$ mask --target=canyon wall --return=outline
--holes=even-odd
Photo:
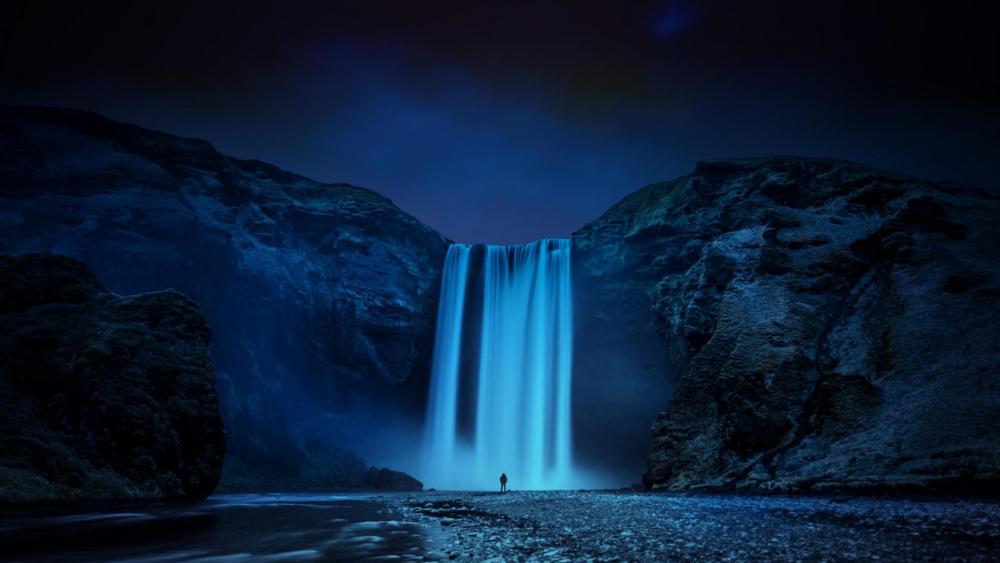
[[[52,109],[7,107],[0,111],[0,253],[53,252],[87,262],[110,291],[129,294],[173,288],[199,303],[215,336],[211,345],[229,439],[223,486],[230,488],[272,488],[327,487],[364,478],[365,466],[355,453],[394,446],[382,443],[393,430],[408,429],[422,416],[440,273],[447,240],[373,191],[347,185],[318,183],[261,162],[226,157],[204,141],[177,137],[109,120],[93,113]]]
[[[677,387],[655,422],[644,482],[653,489],[813,490],[874,489],[960,490],[981,493],[995,487],[1000,472],[1000,195],[995,191],[922,181],[843,161],[780,157],[699,163],[693,174],[640,189],[574,235],[583,281],[603,290],[605,302],[640,301],[646,312],[646,322],[660,337]],[[619,329],[636,330],[634,320]]]

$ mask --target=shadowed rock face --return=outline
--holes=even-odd
[[[958,488],[980,491],[1000,478],[1000,260],[1000,201],[996,192],[923,182],[846,162],[796,157],[700,163],[692,175],[647,187],[631,195],[573,236],[584,278],[629,280],[618,289],[643,293],[678,380],[666,410],[656,418],[644,482],[648,487],[672,489],[715,487],[757,490],[820,490],[875,487]]]
[[[209,350],[210,331],[197,305],[179,292],[167,291],[122,297],[109,293],[85,264],[63,256],[32,254],[19,257],[0,255],[0,448],[0,502],[46,501],[79,498],[136,498],[207,497],[219,482],[225,448],[225,432],[219,409],[214,370]]]
[[[380,469],[373,467],[367,470],[363,482],[365,487],[377,490],[400,491],[413,491],[422,490],[423,486],[421,482],[417,480],[405,473],[384,468]]]
[[[352,457],[340,451],[373,442],[388,428],[405,428],[407,417],[418,417],[423,406],[440,271],[447,245],[444,238],[372,191],[345,185],[321,184],[257,161],[239,160],[222,155],[206,142],[166,135],[77,111],[3,108],[0,117],[0,252],[54,252],[83,259],[114,292],[135,293],[174,287],[200,304],[215,334],[212,346],[230,440],[224,483],[237,488],[284,488],[336,486],[325,478],[342,473],[356,474],[352,463],[332,473],[327,461]],[[322,460],[323,467],[312,467],[313,456]]]

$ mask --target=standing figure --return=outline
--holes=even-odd
[[[508,479],[505,473],[502,473],[499,480],[500,480],[500,492],[502,493],[506,492],[507,488],[506,486],[508,481]]]

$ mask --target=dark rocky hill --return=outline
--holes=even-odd
[[[640,296],[647,313],[644,324],[660,334],[677,387],[655,423],[645,480],[647,487],[671,489],[822,490],[860,488],[963,489],[981,493],[1000,479],[1000,200],[998,192],[925,182],[842,161],[779,157],[700,163],[691,175],[649,186],[629,196],[574,236],[580,283],[604,295],[611,311]]]
[[[237,488],[286,488],[331,486],[341,472],[357,473],[351,451],[420,416],[424,399],[441,263],[447,246],[445,239],[373,191],[351,186],[322,184],[263,163],[226,157],[203,141],[172,136],[112,121],[88,112],[34,108],[2,108],[0,116],[0,253],[52,252],[75,257],[89,264],[109,289],[125,295],[169,288],[185,293],[201,306],[215,336],[212,346],[225,420],[230,431],[224,485]],[[330,467],[337,460],[345,461],[342,468]]]
[[[109,293],[85,264],[62,256],[31,254],[20,257],[0,255],[0,478],[0,502],[46,501],[79,498],[137,498],[206,497],[220,480],[225,448],[225,431],[219,409],[214,368],[209,351],[210,331],[197,305],[179,292],[167,291],[122,297]]]

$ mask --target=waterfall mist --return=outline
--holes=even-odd
[[[571,488],[579,485],[572,458],[571,401],[573,341],[573,314],[571,276],[571,241],[563,239],[552,239],[511,246],[453,244],[448,251],[443,272],[426,426],[423,478],[429,486],[452,489],[477,489],[493,487],[501,471],[510,476],[512,488],[531,489]]]

